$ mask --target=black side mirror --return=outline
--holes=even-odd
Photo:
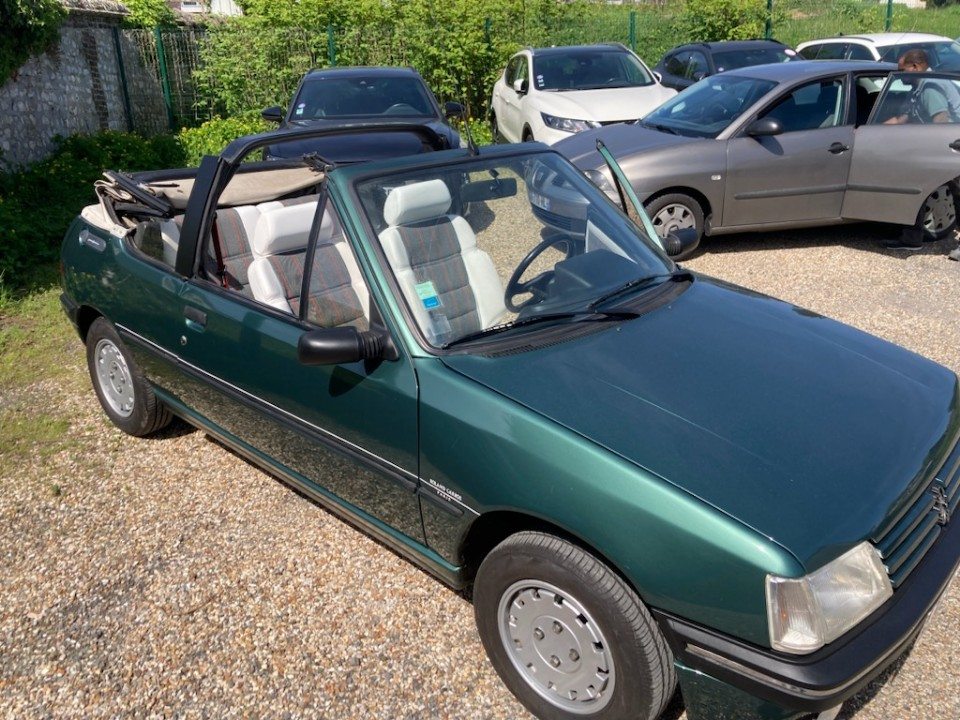
[[[685,257],[699,246],[700,234],[696,228],[677,228],[669,231],[666,237],[661,240],[668,255],[672,258]]]
[[[270,106],[261,111],[261,115],[263,119],[267,121],[280,123],[283,119],[284,112],[283,108],[276,106]]]
[[[463,104],[456,102],[449,101],[444,104],[444,115],[449,120],[461,120],[465,118],[465,110]]]
[[[746,128],[746,134],[752,137],[759,137],[779,135],[784,131],[780,121],[768,117],[755,120]]]
[[[318,329],[305,332],[298,341],[298,360],[303,365],[330,365],[350,363],[365,360],[384,358],[384,342],[382,336],[375,332],[358,330],[354,326]]]

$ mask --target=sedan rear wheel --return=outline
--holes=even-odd
[[[922,207],[919,216],[919,222],[928,239],[937,240],[943,239],[952,235],[957,226],[957,195],[951,185],[946,184],[939,187],[927,198]]]
[[[479,633],[494,667],[517,698],[538,717],[551,720],[651,720],[659,715],[671,696],[676,682],[672,656],[653,618],[624,580],[593,555],[557,536],[536,532],[521,532],[506,539],[486,556],[478,571],[474,588],[474,607]]]

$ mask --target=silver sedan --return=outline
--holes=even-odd
[[[694,228],[680,255],[691,254],[701,236],[831,224],[867,220],[922,227],[931,240],[948,236],[956,228],[960,170],[960,76],[943,73],[899,73],[893,64],[819,61],[758,66],[712,76],[693,85],[634,124],[620,124],[578,134],[555,145],[615,199],[612,175],[597,150],[597,140],[602,140],[622,168],[662,238],[675,229]]]

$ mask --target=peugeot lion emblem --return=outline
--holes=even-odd
[[[940,486],[934,486],[933,490],[934,496],[934,508],[938,514],[938,523],[942,526],[946,525],[950,519],[950,511],[948,498],[945,489]]]

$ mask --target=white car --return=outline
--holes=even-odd
[[[636,120],[676,94],[675,90],[666,88],[638,56],[621,44],[585,45],[522,50],[512,57],[494,86],[491,105],[491,122],[495,141],[517,142],[535,140],[550,144],[568,137],[574,133],[612,123]]]
[[[802,43],[797,46],[797,51],[802,58],[810,60],[839,60],[843,59],[884,61],[896,63],[901,55],[908,50],[916,48],[924,50],[927,54],[931,68],[938,70],[951,71],[960,70],[960,43],[948,37],[925,33],[901,32],[882,33],[842,36],[814,40]]]

